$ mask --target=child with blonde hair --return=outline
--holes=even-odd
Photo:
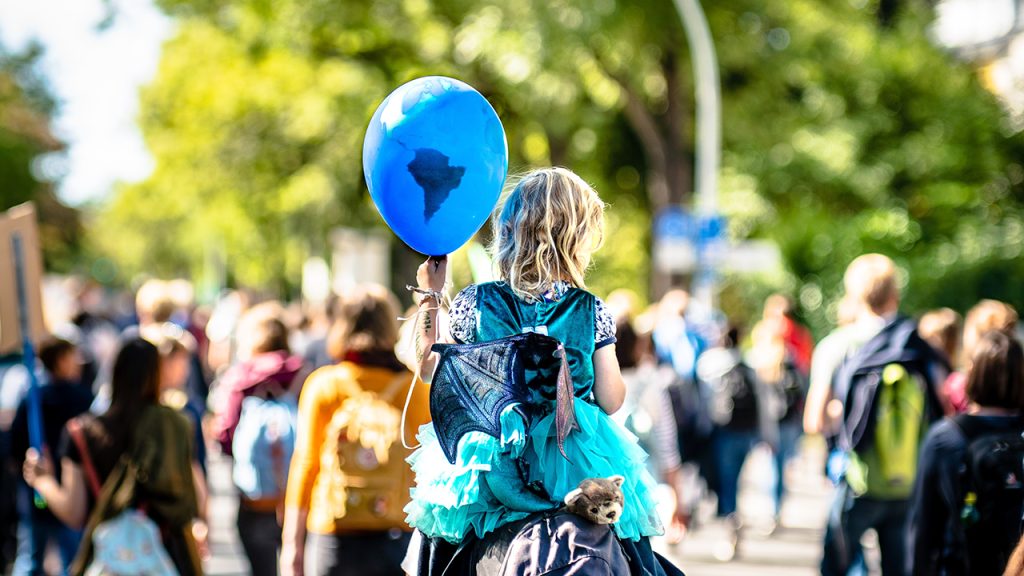
[[[493,252],[498,281],[468,286],[456,295],[449,310],[450,339],[459,344],[481,343],[531,331],[554,337],[564,346],[573,384],[572,406],[578,427],[564,439],[564,457],[556,439],[555,393],[532,380],[529,384],[541,400],[526,419],[510,407],[502,411],[500,439],[478,431],[466,434],[458,445],[454,465],[445,458],[432,425],[420,428],[421,448],[409,459],[417,476],[412,501],[406,509],[409,523],[427,537],[456,544],[473,534],[480,539],[499,528],[541,510],[554,509],[585,478],[623,475],[624,507],[614,529],[619,539],[645,558],[644,567],[663,574],[646,539],[664,532],[655,508],[655,482],[644,466],[648,455],[638,446],[636,438],[609,417],[621,407],[626,392],[615,352],[615,323],[604,302],[586,290],[585,273],[604,238],[603,201],[582,178],[565,168],[545,168],[527,173],[517,184],[493,219]],[[446,276],[447,259],[430,258],[418,270],[420,320],[417,335],[421,374],[429,378],[435,369],[438,354],[429,352],[436,339],[437,315]],[[519,462],[518,475],[537,497],[525,503],[500,497],[509,478],[498,473],[512,462]]]

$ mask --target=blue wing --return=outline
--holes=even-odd
[[[434,345],[433,350],[440,353],[440,359],[431,384],[430,401],[431,416],[441,448],[449,462],[455,463],[457,445],[462,436],[471,431],[480,431],[497,438],[500,434],[500,415],[505,408],[514,403],[526,403],[528,394],[516,340],[504,339],[498,341],[469,345]]]
[[[559,449],[565,457],[564,439],[572,430],[577,429],[573,400],[573,386],[564,350],[556,339],[536,333],[528,333],[477,344],[461,345],[439,344],[431,348],[441,356],[431,384],[430,407],[435,432],[446,458],[454,465],[459,439],[468,432],[479,431],[500,439],[500,414],[510,405],[517,403],[530,413],[534,409],[528,380],[551,378],[556,382],[557,398],[557,432]]]

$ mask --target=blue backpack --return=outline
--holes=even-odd
[[[233,438],[232,449],[234,459],[233,480],[243,496],[250,500],[262,501],[283,499],[296,438],[297,412],[297,403],[292,395],[285,395],[278,398],[248,397],[243,400],[240,419]]]

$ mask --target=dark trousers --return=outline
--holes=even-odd
[[[779,434],[778,445],[774,450],[774,462],[776,473],[776,484],[773,492],[774,502],[774,513],[776,517],[780,516],[782,503],[786,491],[784,474],[786,464],[796,452],[797,444],[802,433],[802,422],[797,420],[779,423]]]
[[[713,441],[718,481],[717,491],[718,499],[718,517],[728,516],[736,512],[737,504],[740,472],[747,456],[759,440],[757,430],[743,431],[737,431],[722,427],[716,431]]]
[[[405,576],[400,565],[408,549],[411,533],[398,530],[391,530],[378,533],[354,534],[307,534],[305,554],[305,576]]]
[[[251,575],[256,576],[276,576],[278,572],[279,551],[281,546],[281,528],[278,522],[276,510],[262,511],[248,509],[244,504],[240,504],[237,519],[237,526],[240,540],[245,554],[251,566]]]
[[[883,576],[902,576],[905,568],[905,536],[909,502],[905,500],[878,500],[865,497],[854,497],[849,487],[844,484],[837,488],[836,497],[826,532],[821,570],[822,576],[859,576],[867,574],[860,542],[862,536],[869,529],[874,529],[878,535]]]

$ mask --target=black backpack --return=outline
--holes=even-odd
[[[677,377],[675,381],[665,389],[671,405],[676,427],[678,446],[682,462],[701,462],[710,449],[713,426],[709,416],[708,406],[697,382],[692,379]]]
[[[768,414],[779,422],[788,422],[799,419],[803,414],[807,390],[807,379],[791,362],[787,361],[784,366],[780,379],[776,382],[766,382],[763,390],[769,395],[767,399]]]
[[[712,393],[710,414],[713,422],[718,425],[729,429],[746,431],[758,429],[759,423],[759,414],[756,376],[751,368],[740,361],[721,376],[711,383]]]
[[[952,420],[962,432],[967,445],[962,468],[961,483],[960,518],[953,521],[960,527],[957,535],[961,540],[956,547],[963,551],[963,568],[965,574],[1001,574],[1022,534],[1022,519],[1024,515],[1024,427],[1024,420],[1011,431],[997,432],[986,431],[984,425],[975,417],[959,415]]]
[[[846,359],[836,371],[833,378],[833,395],[843,403],[844,412],[839,439],[840,446],[846,450],[857,450],[872,445],[877,413],[877,401],[882,387],[882,373],[888,365],[898,364],[923,385],[926,424],[930,424],[943,416],[943,407],[935,391],[936,383],[933,378],[933,367],[944,365],[935,350],[917,333],[915,320],[904,317],[897,317],[867,342],[854,354]]]

